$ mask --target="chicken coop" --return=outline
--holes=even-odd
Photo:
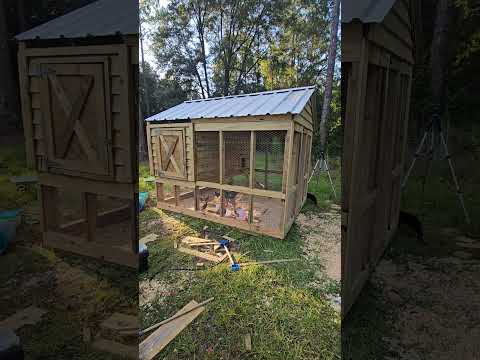
[[[393,0],[373,1],[349,1],[342,3],[342,114],[344,133],[344,140],[342,164],[342,314],[346,315],[397,229],[400,209],[401,182],[404,170],[405,148],[409,113],[415,41],[414,34],[418,2],[407,0]]]
[[[263,234],[278,238],[285,237],[302,207],[306,198],[308,181],[311,170],[311,154],[313,125],[316,119],[315,86],[188,101],[146,119],[147,126],[150,173],[155,176],[157,201],[159,208],[235,227],[248,232]]]
[[[138,13],[138,5],[131,1],[99,0],[16,36],[19,43],[18,59],[23,123],[28,166],[38,171],[43,245],[113,262],[136,267],[138,263],[137,208],[137,158],[136,145],[138,117],[137,102],[138,50]]]

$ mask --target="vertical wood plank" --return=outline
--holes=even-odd
[[[42,205],[41,205],[43,225],[44,232],[54,230],[58,230],[61,219],[60,220],[61,215],[59,209],[59,205],[58,188],[44,185],[40,185],[42,193]]]
[[[20,41],[19,45],[18,60],[20,93],[23,127],[25,138],[25,144],[26,160],[28,168],[35,168],[36,164],[35,160],[32,117],[31,108],[31,100],[29,92],[28,61],[25,51],[25,43]]]
[[[284,173],[286,173],[286,179],[284,179],[285,185],[285,189],[284,191],[285,195],[284,210],[284,214],[282,224],[283,232],[283,236],[286,236],[287,229],[286,228],[288,223],[290,219],[289,217],[290,195],[292,190],[291,188],[292,170],[293,160],[294,136],[295,122],[292,120],[290,120],[290,128],[287,132],[286,139],[288,139],[288,149],[285,153],[284,158]]]

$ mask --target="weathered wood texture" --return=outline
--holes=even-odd
[[[49,48],[32,48],[20,47],[19,56],[20,69],[19,75],[22,86],[21,96],[28,158],[34,160],[29,165],[41,172],[50,172],[103,180],[113,180],[117,182],[131,182],[136,180],[133,175],[136,164],[132,144],[136,144],[134,128],[131,121],[131,109],[134,105],[136,86],[133,82],[133,68],[130,57],[132,49],[124,44],[114,45]]]
[[[342,313],[344,317],[360,292],[365,282],[397,229],[400,206],[400,186],[403,170],[405,142],[409,111],[411,77],[413,62],[413,42],[409,6],[409,1],[397,0],[395,4],[381,24],[362,24],[358,21],[342,24],[342,117],[344,132],[344,140],[342,166]]]
[[[18,57],[23,121],[28,165],[39,172],[39,181],[44,245],[135,267],[138,262],[137,211],[137,165],[136,138],[137,94],[138,37],[126,37],[124,43],[76,46],[74,41],[65,41],[64,46],[49,47],[42,41],[20,43]],[[70,202],[79,205],[81,209],[76,219],[65,222],[59,205],[63,200],[61,194],[80,193],[79,199]],[[100,207],[99,197],[114,197],[128,203],[127,207],[107,211]],[[124,221],[122,231],[114,236],[110,225]]]

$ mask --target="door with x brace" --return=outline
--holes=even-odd
[[[49,172],[69,175],[107,179],[113,176],[112,168],[110,114],[109,68],[108,61],[101,57],[79,59],[54,59],[46,60],[40,64],[43,125],[48,150],[47,165]]]
[[[157,155],[160,161],[159,164],[158,174],[165,177],[181,179],[186,179],[185,146],[185,136],[184,129],[174,129],[164,130],[162,129],[157,132],[158,136],[157,147]]]

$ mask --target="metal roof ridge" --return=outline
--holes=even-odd
[[[264,95],[269,95],[269,94],[285,92],[292,91],[306,90],[307,89],[316,88],[316,85],[309,85],[311,86],[298,87],[273,90],[268,90],[260,92],[243,94],[231,95],[203,99],[187,100],[186,100],[182,103],[189,103],[202,102],[216,100],[231,98],[245,97],[249,96]]]

